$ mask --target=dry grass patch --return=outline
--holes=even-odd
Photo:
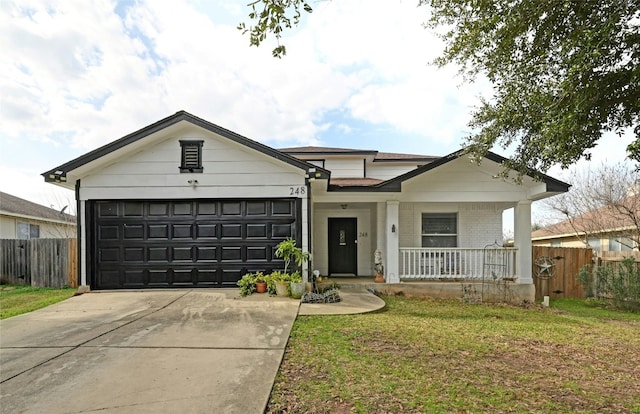
[[[364,315],[299,317],[295,324],[267,411],[271,413],[356,413],[547,412],[640,413],[640,315],[609,311],[590,307],[583,302],[558,303],[559,307],[545,309],[537,306],[528,309],[506,306],[468,305],[457,302],[385,297],[388,306],[384,312]]]

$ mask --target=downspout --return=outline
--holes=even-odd
[[[311,181],[307,178],[305,180],[305,184],[307,188],[307,239],[308,237],[307,244],[309,248],[309,253],[313,252],[312,243],[312,236],[311,231],[312,227],[311,223],[312,219],[311,213],[312,209]],[[316,282],[312,280],[312,271],[310,267],[311,261],[310,259],[307,263],[307,274],[306,281]],[[310,258],[313,260],[313,257]]]
[[[77,237],[77,244],[76,248],[77,252],[77,259],[76,257],[77,265],[77,283],[79,288],[81,285],[82,263],[81,257],[82,231],[81,209],[80,192],[80,179],[77,179],[75,185],[76,211]]]

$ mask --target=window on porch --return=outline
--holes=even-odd
[[[449,247],[457,247],[457,213],[422,213],[422,247],[428,248]]]

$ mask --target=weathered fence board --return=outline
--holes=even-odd
[[[47,239],[13,240],[2,239],[0,243],[0,278],[4,283],[24,284],[36,287],[61,287],[66,286],[77,287],[77,239]]]
[[[552,298],[585,298],[584,288],[578,280],[577,276],[581,268],[588,264],[592,264],[593,257],[593,253],[592,249],[584,248],[570,248],[538,246],[533,246],[532,256],[533,262],[532,274],[536,288],[536,299],[541,299],[545,296]],[[550,269],[550,278],[541,271],[541,267],[536,264],[538,258],[550,258],[553,265]]]

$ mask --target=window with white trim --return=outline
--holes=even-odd
[[[32,224],[24,222],[17,222],[17,239],[38,239],[40,234],[39,229],[39,225]]]
[[[421,231],[422,247],[428,248],[451,247],[457,247],[457,213],[422,213],[422,222]]]
[[[203,173],[202,158],[202,154],[203,140],[180,140],[181,152],[181,164],[179,168],[181,173]]]
[[[618,237],[614,238],[609,238],[609,251],[629,251],[633,250],[634,242],[630,238],[622,237]]]

